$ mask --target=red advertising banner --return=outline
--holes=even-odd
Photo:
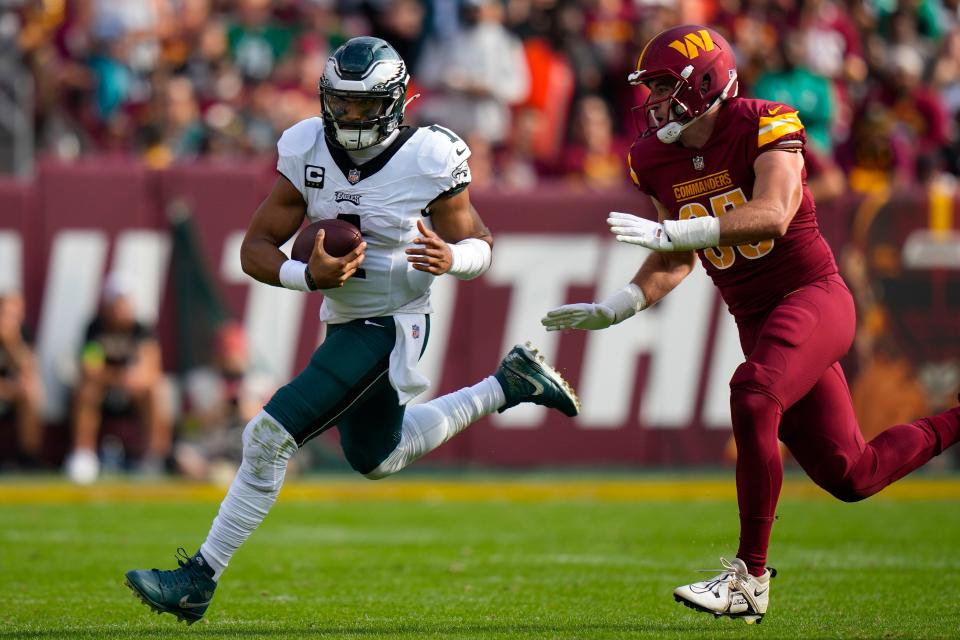
[[[578,192],[558,183],[524,193],[476,193],[472,200],[495,236],[494,265],[481,279],[464,282],[442,277],[435,282],[431,342],[421,367],[434,382],[425,399],[475,382],[492,373],[502,355],[515,343],[531,339],[577,388],[585,407],[575,420],[527,406],[480,422],[437,451],[433,458],[495,465],[706,464],[719,462],[729,437],[728,378],[742,359],[733,322],[701,268],[663,302],[626,323],[601,332],[545,333],[538,320],[547,310],[566,302],[595,300],[627,282],[646,255],[644,250],[614,242],[603,220],[612,209],[652,215],[647,199],[630,190],[606,193]],[[172,368],[175,346],[171,319],[176,310],[169,294],[170,242],[167,215],[175,209],[191,212],[205,257],[231,311],[247,328],[255,365],[283,383],[304,365],[323,335],[317,316],[321,297],[257,284],[240,270],[239,247],[249,219],[277,176],[270,164],[188,165],[157,173],[127,164],[92,161],[76,165],[44,165],[33,183],[0,181],[0,269],[5,285],[25,290],[47,390],[49,420],[62,420],[71,382],[71,368],[85,324],[97,303],[105,274],[113,268],[131,272],[140,284],[134,300],[141,317],[160,326],[168,368]],[[827,237],[843,237],[852,222],[853,201],[820,211]]]

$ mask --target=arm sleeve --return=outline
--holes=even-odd
[[[460,192],[468,187],[472,179],[468,161],[464,159],[461,163],[453,167],[451,171],[440,176],[439,178],[441,187],[447,187],[441,191],[441,195],[446,196],[450,196]]]
[[[298,158],[289,156],[279,156],[277,166],[277,171],[291,182],[301,194],[304,192],[304,172],[303,165]]]
[[[761,110],[758,122],[757,155],[772,150],[796,151],[800,152],[805,149],[806,137],[804,126],[799,117],[797,110],[782,104],[771,103]]]
[[[309,179],[315,182],[323,180],[322,168],[309,166],[304,162],[305,155],[314,145],[318,136],[322,131],[322,120],[318,118],[310,118],[294,125],[283,133],[277,144],[278,157],[277,170],[293,184],[302,195],[305,191],[305,183],[308,178],[306,172],[311,172]]]
[[[302,195],[305,188],[304,181],[304,166],[300,157],[279,155],[277,165],[277,171],[291,182]]]
[[[436,197],[454,194],[466,188],[472,180],[468,159],[471,155],[471,151],[467,144],[447,130],[440,127],[429,127],[428,137],[422,145],[419,159],[423,173],[430,177],[436,191]]]

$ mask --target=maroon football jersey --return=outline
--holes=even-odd
[[[796,109],[780,103],[734,97],[721,107],[713,134],[703,149],[687,148],[678,143],[666,145],[653,135],[636,138],[628,157],[632,178],[637,187],[663,204],[675,220],[708,215],[718,216],[751,200],[755,179],[754,162],[761,153],[775,149],[804,150],[805,134]],[[733,247],[716,247],[696,251],[733,315],[748,315],[765,311],[786,295],[804,285],[837,272],[834,256],[819,232],[814,201],[806,184],[806,173],[804,169],[802,202],[784,237]]]

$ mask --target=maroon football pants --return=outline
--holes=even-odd
[[[784,472],[777,439],[782,440],[813,481],[837,498],[851,502],[864,499],[916,469],[957,441],[960,430],[960,410],[956,409],[911,423],[891,427],[866,444],[862,437],[839,360],[851,346],[855,328],[855,312],[851,295],[840,277],[835,275],[789,294],[766,316],[737,319],[745,360],[731,378],[731,410],[734,435],[738,451],[736,477],[741,525],[740,547],[737,556],[746,562],[752,573],[759,576],[765,568],[769,538]]]

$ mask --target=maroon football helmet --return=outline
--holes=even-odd
[[[658,138],[665,142],[675,142],[682,130],[694,120],[727,98],[736,96],[738,87],[735,57],[731,46],[717,31],[698,25],[682,25],[665,30],[652,38],[643,49],[638,59],[636,70],[627,77],[632,85],[647,85],[654,80],[667,78],[676,84],[674,90],[666,97],[649,97],[645,104],[634,107],[634,117],[642,136],[657,130]],[[661,126],[654,116],[655,107],[669,100],[669,121]]]

